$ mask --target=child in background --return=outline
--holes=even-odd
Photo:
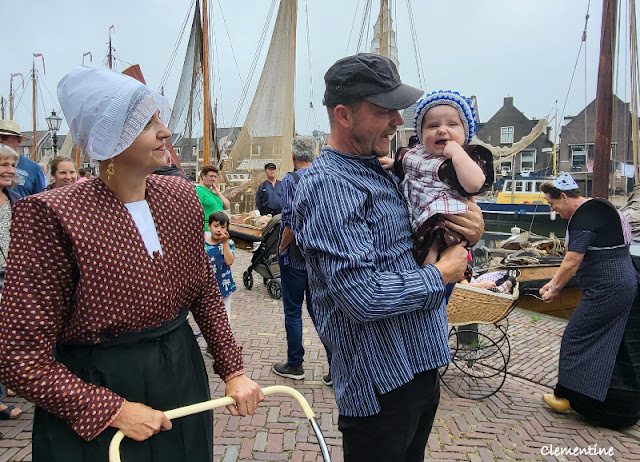
[[[484,191],[492,185],[494,179],[492,153],[482,146],[468,146],[475,133],[476,127],[475,112],[469,100],[455,92],[447,91],[436,91],[422,98],[416,107],[414,121],[414,128],[420,144],[394,160],[384,158],[380,160],[384,168],[393,168],[395,174],[401,179],[400,188],[408,203],[411,223],[414,234],[414,255],[419,265],[435,263],[440,252],[448,247],[464,242],[463,237],[448,228],[442,214],[455,214],[464,213],[468,210],[465,202],[467,198]]]
[[[213,267],[221,294],[224,302],[227,315],[230,320],[230,301],[232,292],[236,291],[236,286],[233,280],[230,267],[234,261],[234,251],[235,247],[234,242],[230,240],[228,231],[229,219],[228,214],[218,211],[213,213],[209,216],[208,225],[211,235],[205,237],[205,249]]]

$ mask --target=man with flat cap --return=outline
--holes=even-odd
[[[271,162],[265,164],[264,168],[267,179],[259,185],[256,194],[256,205],[261,215],[275,215],[281,213],[282,208],[281,193],[281,182],[276,177],[276,165]]]
[[[21,154],[19,148],[22,141],[29,139],[21,133],[19,125],[12,120],[0,120],[0,121],[0,142],[10,147],[20,154],[20,158],[16,168],[16,180],[17,186],[12,189],[22,197],[24,197],[41,192],[45,189],[46,183],[44,174],[40,165]]]
[[[403,119],[398,110],[412,105],[424,92],[402,83],[396,67],[388,58],[371,54],[360,54],[340,59],[326,73],[324,102],[328,110],[331,132],[328,144],[299,183],[294,201],[294,229],[296,240],[306,259],[317,331],[332,353],[331,370],[343,441],[345,462],[364,461],[422,461],[440,397],[437,368],[448,363],[450,357],[447,337],[446,294],[448,284],[462,280],[468,253],[461,244],[445,250],[436,264],[419,267],[412,256],[411,229],[406,205],[395,179],[382,168],[378,158],[388,155],[391,141]],[[447,216],[451,227],[473,244],[479,240],[484,228],[480,208],[471,202],[467,214]]]

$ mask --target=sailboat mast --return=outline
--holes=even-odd
[[[36,121],[37,117],[36,108],[36,81],[35,58],[33,62],[32,75],[32,90],[33,94],[32,103],[33,135],[32,140],[33,140],[32,159],[35,162],[37,162],[37,130]]]
[[[109,41],[108,60],[108,66],[111,70],[113,67],[112,41],[111,36],[111,30],[116,28],[112,25],[111,25],[108,30],[109,36]]]
[[[388,57],[390,56],[389,43],[389,35],[386,29],[386,17],[389,13],[389,0],[380,0],[380,18],[381,26],[380,49],[380,55]]]
[[[204,99],[203,120],[204,124],[203,139],[203,164],[207,166],[210,162],[210,148],[211,126],[211,109],[209,73],[209,53],[208,30],[208,13],[207,0],[202,0],[202,25],[203,63],[203,87]]]
[[[13,74],[10,80],[9,105],[9,120],[13,120],[14,103],[13,96]]]
[[[608,188],[610,165],[613,104],[613,52],[615,47],[617,19],[617,0],[603,0],[602,24],[598,78],[596,100],[596,109],[593,176],[592,197],[608,198]]]

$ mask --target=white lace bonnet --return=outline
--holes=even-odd
[[[58,97],[65,117],[70,128],[70,133],[75,143],[85,150],[92,159],[102,161],[116,156],[129,147],[158,109],[160,118],[165,124],[169,121],[170,111],[167,99],[133,78],[106,68],[92,68],[80,66],[75,68],[60,81],[57,88]]]

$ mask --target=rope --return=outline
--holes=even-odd
[[[257,64],[269,27],[273,13],[275,8],[276,0],[272,0],[268,14],[262,30],[249,72],[249,74],[244,86],[237,109],[232,120],[231,127],[234,127],[238,119],[248,93],[249,86],[252,80]]]
[[[310,113],[312,113],[314,118],[316,129],[319,125],[316,115],[315,108],[313,104],[314,97],[313,92],[313,77],[311,56],[310,45],[310,33],[309,22],[308,5],[309,1],[306,0],[305,5],[305,11],[306,33],[306,40],[308,61],[309,79],[309,97]],[[307,127],[308,125],[309,114],[307,120]]]
[[[357,14],[359,8],[360,0],[358,0],[358,2],[355,9],[350,31],[347,43],[345,50],[345,56],[349,54],[348,51],[353,31],[354,25],[355,27]]]
[[[586,48],[587,26],[589,17],[590,1],[592,0],[589,0],[585,17],[585,23],[583,31],[580,45],[574,66],[574,67],[565,99],[565,100],[561,114],[560,120],[564,120],[564,115],[565,111],[568,101],[572,85],[575,75],[583,45],[585,45],[585,58],[586,56]],[[586,76],[585,78],[585,92],[586,90]],[[585,60],[585,66],[586,64],[586,58]],[[585,122],[585,128],[586,126],[586,120]],[[586,103],[585,106],[586,109]]]
[[[194,6],[195,0],[192,0],[191,4],[188,9],[177,39],[176,40],[175,44],[168,63],[160,82],[160,88],[165,86],[170,74],[176,59],[178,50],[182,41],[191,12],[191,10]]]
[[[361,50],[361,46],[364,34],[365,34],[365,30],[368,30],[368,26],[372,0],[366,0],[365,8],[363,14],[358,42],[356,49],[356,53],[359,53]]]
[[[224,26],[229,42],[230,47],[238,75],[240,81],[243,86],[245,84],[244,83],[242,79],[239,67],[234,48],[232,42],[227,24],[226,19],[223,12],[222,7],[219,0],[218,0],[218,4],[220,8],[221,14],[223,21]]]
[[[419,84],[421,89],[426,89],[426,80],[424,76],[423,66],[420,49],[418,45],[417,29],[416,28],[410,0],[406,0],[408,13],[409,17],[410,26],[410,30],[412,41],[415,61],[417,67]]]

